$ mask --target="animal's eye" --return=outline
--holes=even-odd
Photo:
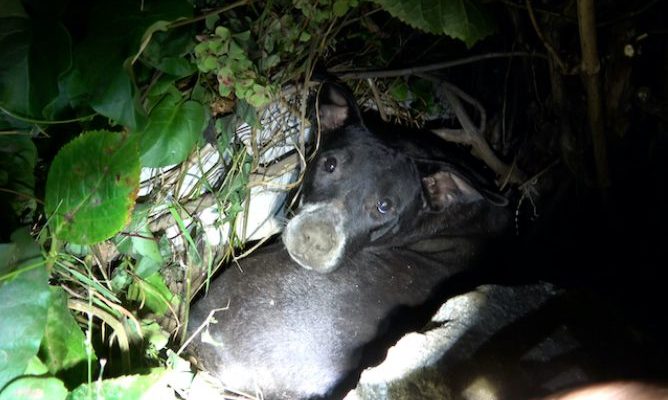
[[[393,207],[393,204],[391,200],[387,198],[383,198],[385,199],[378,200],[376,204],[377,211],[381,213],[381,214],[385,214],[391,211]]]
[[[323,166],[324,170],[329,173],[333,173],[336,168],[337,164],[337,159],[333,157],[329,157],[325,159]]]

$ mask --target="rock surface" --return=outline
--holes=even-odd
[[[550,284],[538,284],[529,286],[509,287],[489,285],[480,287],[473,291],[453,298],[446,302],[432,319],[432,326],[421,333],[415,332],[405,335],[396,345],[389,349],[386,359],[378,366],[364,370],[357,387],[346,395],[346,400],[414,399],[460,399],[475,400],[508,398],[509,391],[514,391],[504,379],[509,374],[514,375],[515,366],[504,364],[504,355],[504,349],[489,350],[489,345],[498,334],[533,313],[560,293]],[[568,336],[557,330],[554,334],[525,351],[525,361],[555,356],[577,344]],[[565,380],[579,380],[578,374]]]

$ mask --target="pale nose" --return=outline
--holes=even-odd
[[[300,234],[300,238],[304,248],[320,253],[326,253],[331,251],[334,247],[334,227],[326,223],[318,222],[302,226]]]

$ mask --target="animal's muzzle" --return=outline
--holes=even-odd
[[[343,233],[343,223],[341,214],[337,209],[324,205],[307,205],[289,222],[283,235],[283,241],[292,259],[305,268],[325,273],[334,270],[338,265],[342,257],[346,239]]]

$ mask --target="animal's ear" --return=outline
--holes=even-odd
[[[464,179],[453,172],[447,171],[438,171],[422,178],[422,186],[427,208],[433,212],[440,212],[457,203],[468,203],[483,200],[483,195]]]
[[[321,85],[317,99],[316,106],[321,131],[325,132],[340,128],[351,123],[361,122],[361,116],[359,108],[350,91],[348,88],[340,84],[332,82],[326,82]]]

